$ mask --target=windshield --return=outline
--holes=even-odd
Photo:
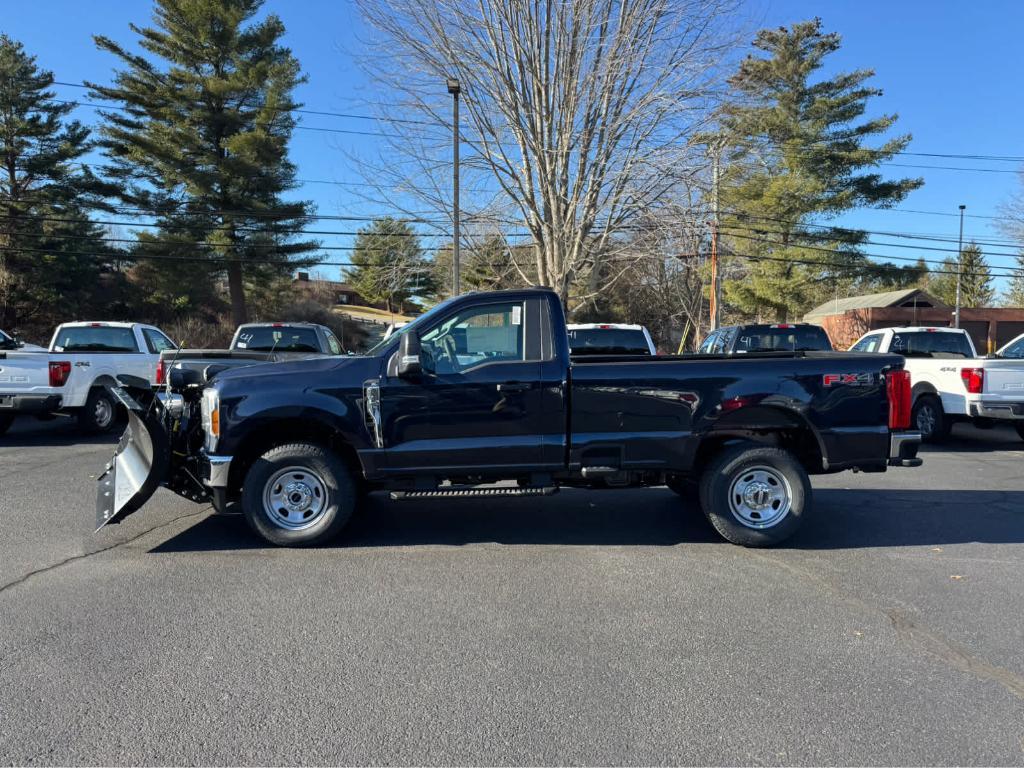
[[[827,335],[822,328],[814,326],[777,327],[767,326],[757,326],[748,328],[741,328],[734,349],[736,353],[764,351],[831,351],[832,347]]]
[[[1024,359],[1024,337],[1023,335],[1000,350],[997,354],[998,357],[1012,359]]]
[[[78,351],[134,353],[138,351],[133,331],[130,327],[100,326],[84,326],[62,327],[59,331],[54,348],[55,352],[74,352]]]
[[[365,355],[374,355],[381,351],[410,330],[414,329],[418,331],[431,323],[433,319],[442,314],[445,310],[457,297],[453,297],[441,302],[426,312],[407,324],[395,330],[388,336],[382,339],[375,345],[366,351]]]
[[[317,353],[321,351],[318,337],[315,329],[304,327],[280,326],[253,326],[241,328],[236,337],[234,345],[236,349],[252,351],[303,352]]]
[[[962,333],[940,332],[906,332],[895,334],[890,345],[890,352],[909,357],[959,358],[971,358],[973,354],[966,335]]]
[[[641,329],[602,328],[568,329],[570,351],[572,355],[616,355],[623,354],[650,355],[651,351],[646,336]]]

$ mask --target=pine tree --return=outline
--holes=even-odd
[[[1004,306],[1024,308],[1024,250],[1015,257],[1014,276],[1010,278],[1003,302]]]
[[[754,258],[741,260],[747,267],[744,278],[726,283],[727,299],[746,314],[780,318],[799,315],[809,307],[822,302],[837,285],[849,291],[870,267],[857,249],[866,239],[866,232],[844,228],[807,227],[816,219],[828,218],[859,207],[889,207],[923,184],[920,179],[885,180],[872,169],[909,145],[909,134],[890,139],[873,149],[864,142],[889,130],[897,120],[895,114],[862,120],[870,98],[882,92],[866,83],[875,73],[863,69],[811,81],[828,56],[841,46],[838,34],[822,32],[819,18],[785,28],[761,30],[753,43],[765,56],[748,56],[730,81],[737,98],[724,111],[719,139],[727,149],[728,164],[723,177],[723,241],[728,252]]]
[[[29,322],[38,326],[54,322],[56,308],[70,316],[84,311],[93,295],[103,261],[113,250],[103,242],[103,231],[88,219],[87,209],[100,205],[107,188],[85,167],[75,162],[91,149],[88,129],[68,117],[75,105],[54,102],[53,73],[37,68],[35,57],[28,55],[20,43],[0,34],[0,155],[3,159],[0,174],[0,326],[11,330]]]
[[[413,295],[430,295],[434,290],[432,270],[426,260],[418,237],[410,224],[385,216],[358,230],[352,260],[354,266],[347,271],[347,280],[366,301],[385,304],[389,311],[400,310]]]
[[[138,243],[137,256],[156,257],[145,268],[168,293],[169,300],[185,308],[204,302],[213,277],[226,274],[234,322],[247,321],[247,287],[282,275],[314,261],[296,257],[315,249],[319,243],[293,235],[308,222],[313,206],[305,201],[286,202],[282,196],[295,187],[295,167],[287,157],[287,146],[295,124],[293,90],[304,81],[297,59],[280,43],[285,27],[275,14],[254,22],[263,0],[156,0],[153,27],[131,27],[139,36],[143,54],[136,54],[103,35],[94,38],[98,47],[115,55],[125,67],[115,75],[113,86],[90,84],[97,96],[122,103],[124,111],[104,112],[103,145],[115,166],[112,176],[123,183],[122,200],[156,218],[162,227]],[[188,253],[189,265],[172,260]]]
[[[960,269],[960,282],[961,286],[960,303],[961,307],[986,307],[991,305],[995,297],[995,290],[989,267],[979,246],[972,242],[962,250]],[[933,275],[928,289],[931,294],[950,306],[955,306],[958,264],[954,258],[944,259],[939,270],[941,274]]]

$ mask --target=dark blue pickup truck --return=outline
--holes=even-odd
[[[99,528],[138,510],[161,484],[196,502],[211,502],[219,510],[238,500],[250,526],[274,545],[305,545],[325,542],[342,530],[367,490],[389,490],[393,499],[531,497],[550,494],[565,486],[616,487],[666,485],[681,494],[699,494],[701,506],[716,530],[729,541],[748,546],[768,546],[788,538],[811,512],[809,475],[848,470],[883,472],[890,466],[917,466],[918,433],[909,431],[910,388],[900,355],[802,352],[752,353],[741,358],[700,355],[675,357],[589,356],[571,359],[562,307],[556,294],[544,288],[460,295],[435,307],[364,355],[285,362],[225,370],[208,381],[196,371],[171,369],[165,391],[155,395],[146,383],[124,376],[114,393],[130,412],[129,428],[99,483],[97,513]]]

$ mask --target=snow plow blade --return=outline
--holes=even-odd
[[[113,458],[97,481],[96,531],[108,524],[116,524],[143,506],[164,481],[168,472],[170,454],[169,437],[163,423],[163,407],[152,391],[132,389],[138,396],[138,400],[122,386],[111,386],[110,391],[128,411],[128,426],[120,440]]]

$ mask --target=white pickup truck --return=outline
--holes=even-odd
[[[900,354],[906,358],[906,369],[911,375],[913,405],[912,423],[921,433],[925,441],[938,442],[948,436],[952,424],[957,421],[970,421],[984,429],[1000,422],[1011,423],[1024,440],[1024,360],[995,356],[980,358],[970,337],[963,329],[940,327],[898,327],[874,330],[864,335],[851,347],[851,351]]]
[[[169,337],[156,327],[134,323],[106,322],[75,322],[61,325],[56,329],[47,352],[0,351],[0,434],[6,431],[17,415],[34,415],[43,419],[59,413],[75,416],[84,432],[98,433],[110,430],[116,423],[116,406],[105,385],[116,383],[116,375],[129,374],[146,379],[154,384],[160,383],[160,351],[176,347]]]

